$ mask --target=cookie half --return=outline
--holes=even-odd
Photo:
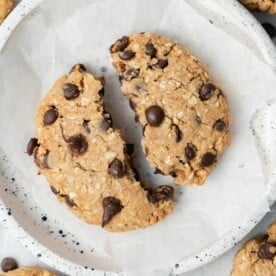
[[[154,190],[146,189],[142,187],[140,182],[135,180],[135,175],[130,165],[130,154],[121,132],[112,128],[112,119],[109,113],[105,111],[103,103],[104,87],[104,81],[86,72],[84,65],[76,65],[68,76],[63,76],[59,78],[43,100],[38,108],[36,120],[36,137],[31,139],[28,145],[27,152],[34,155],[35,161],[40,171],[46,178],[50,184],[53,192],[62,201],[79,217],[88,223],[100,225],[110,231],[126,231],[141,228],[155,223],[164,218],[173,211],[173,188],[169,186],[161,186]]]
[[[172,176],[176,184],[203,184],[206,178],[218,160],[219,156],[230,142],[230,116],[226,96],[214,82],[199,61],[194,57],[178,43],[167,38],[150,33],[141,33],[131,36],[125,36],[117,40],[110,48],[113,64],[119,74],[123,93],[129,100],[131,108],[135,111],[136,120],[143,126],[144,137],[142,141],[143,150],[152,167],[159,173]]]
[[[261,11],[266,11],[272,14],[276,14],[276,1],[274,0],[239,0],[240,2],[250,9],[254,10],[257,9]]]
[[[264,237],[259,237],[251,240],[246,243],[240,250],[236,255],[234,261],[231,276],[246,276],[244,275],[253,276],[271,276],[276,275],[276,221],[268,228],[268,236]]]

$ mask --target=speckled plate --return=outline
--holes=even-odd
[[[123,275],[124,273],[110,260],[100,258],[96,244],[92,237],[88,242],[85,236],[79,236],[73,231],[68,231],[67,221],[75,221],[74,229],[83,228],[84,233],[89,234],[89,227],[75,219],[72,214],[57,202],[46,185],[40,187],[45,198],[49,198],[49,206],[44,202],[42,207],[33,197],[32,191],[26,188],[26,181],[11,162],[3,149],[0,153],[0,218],[2,223],[9,228],[13,236],[17,238],[21,243],[43,261],[54,268],[70,275],[91,275],[91,270],[97,275]],[[276,51],[272,42],[259,24],[237,1],[227,0],[211,0],[207,1],[201,0],[186,0],[192,7],[204,16],[208,15],[209,23],[217,26],[246,46],[257,56],[271,68],[276,69]],[[260,220],[264,216],[267,209],[267,198],[271,205],[275,200],[276,195],[275,188],[275,171],[270,168],[266,183],[266,194],[261,196],[262,200],[254,207],[251,216],[234,229],[230,229],[227,233],[208,246],[201,248],[195,248],[195,253],[185,257],[181,260],[176,260],[174,266],[168,269],[174,274],[179,274],[196,268],[215,259],[229,249],[246,235]],[[275,115],[276,105],[275,101],[270,101],[262,108],[256,112],[251,124],[259,149],[262,149],[261,156],[262,161],[267,164],[275,164],[275,151],[265,151],[261,146],[265,144],[266,148],[271,148],[265,137],[276,137],[276,123],[270,120],[271,114]],[[26,22],[31,22],[40,11],[35,9],[44,1],[40,0],[22,0],[0,28],[0,51],[4,46],[12,34],[17,35],[15,30],[19,23],[22,28]],[[55,218],[55,210],[65,213],[62,221]],[[7,45],[3,58],[8,51],[11,45]],[[17,62],[17,60],[10,57],[10,62]],[[0,98],[2,97],[0,89]]]

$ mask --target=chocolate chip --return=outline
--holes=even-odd
[[[258,252],[258,256],[262,259],[270,259],[272,260],[276,254],[276,246],[274,246],[271,244],[267,242],[263,243],[265,244],[261,244],[261,245]],[[273,249],[274,247],[274,251]]]
[[[155,168],[154,174],[158,174],[163,175],[165,174],[162,172],[163,171],[158,168]]]
[[[268,23],[263,23],[262,25],[263,27],[271,38],[275,37],[276,35],[276,29],[272,24]]]
[[[7,257],[3,259],[1,263],[1,268],[3,272],[6,272],[17,269],[18,268],[18,264],[17,263],[14,259],[10,257]]]
[[[113,53],[117,52],[122,51],[129,45],[129,37],[125,36],[123,36],[123,37],[117,40],[110,48],[110,52]]]
[[[201,160],[201,166],[203,167],[207,167],[212,165],[216,160],[216,155],[215,155],[212,153],[208,152],[204,154]]]
[[[129,104],[132,110],[135,111],[136,107],[136,105],[130,98],[129,100]]]
[[[87,151],[88,147],[88,143],[85,137],[81,134],[76,134],[78,135],[71,136],[68,140],[69,147],[72,153],[78,155],[84,154]]]
[[[85,130],[87,134],[90,134],[91,131],[88,124],[89,124],[90,121],[88,120],[83,120],[83,121],[82,125]]]
[[[67,100],[72,100],[78,97],[80,93],[78,86],[74,84],[70,83],[65,83],[63,87],[64,95]]]
[[[44,116],[43,121],[44,125],[50,125],[52,124],[57,120],[58,116],[58,112],[55,107],[52,107],[44,113]]]
[[[102,98],[104,97],[105,91],[104,87],[102,88],[98,91],[98,95]]]
[[[128,50],[124,51],[125,52],[119,54],[119,57],[123,60],[128,60],[132,59],[135,55],[135,54],[136,53],[131,50]]]
[[[76,205],[74,201],[67,195],[65,197],[65,201],[69,207],[74,207]]]
[[[172,171],[168,174],[171,176],[175,178],[176,176],[177,178],[177,173],[174,171]]]
[[[112,128],[112,121],[110,119],[106,119],[104,120],[100,123],[100,127],[105,133],[111,126]]]
[[[213,126],[213,129],[219,132],[221,132],[225,130],[226,126],[225,122],[221,119],[220,119],[216,121]]]
[[[159,59],[157,63],[157,67],[158,67],[162,69],[163,69],[168,66],[168,60],[166,59]]]
[[[126,145],[125,143],[124,152],[124,153],[130,156],[132,156],[134,152],[134,144],[127,143]]]
[[[115,158],[109,165],[108,169],[108,173],[115,178],[120,178],[124,177],[125,173],[125,169],[123,163],[119,159]]]
[[[156,105],[152,106],[150,106],[146,111],[146,118],[150,126],[156,127],[160,125],[163,121],[165,117],[165,114],[162,108]]]
[[[145,46],[145,54],[151,57],[152,58],[156,56],[157,50],[151,42],[148,42]]]
[[[179,143],[183,138],[183,133],[180,129],[178,125],[173,124],[174,130],[175,128],[176,136],[176,140],[175,138],[176,143]]]
[[[138,69],[132,68],[130,68],[126,70],[123,75],[124,79],[125,80],[129,81],[134,78],[138,77],[140,70]]]
[[[38,140],[35,138],[31,138],[28,143],[27,148],[27,154],[31,156],[33,153],[35,148],[39,146]]]
[[[157,203],[161,201],[165,201],[172,200],[173,198],[174,188],[170,186],[166,185],[161,185],[163,186],[160,186],[155,189],[148,192],[148,198],[149,202],[153,203],[153,204]]]
[[[203,101],[209,100],[213,95],[216,88],[216,86],[215,86],[211,83],[208,83],[204,84],[200,87],[199,92],[199,98]]]
[[[56,195],[58,194],[58,192],[56,188],[54,186],[50,186],[52,192]]]
[[[71,68],[70,73],[71,73],[75,71],[86,71],[86,67],[82,64],[76,64]]]
[[[194,144],[190,143],[188,143],[185,149],[185,155],[187,159],[188,160],[192,160],[194,159],[196,155],[197,149]]]
[[[103,205],[103,212],[102,223],[102,227],[103,227],[111,221],[111,219],[121,211],[123,207],[120,200],[114,197],[108,196],[110,197],[107,197],[103,198],[102,207]]]

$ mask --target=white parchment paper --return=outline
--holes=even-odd
[[[184,1],[176,0],[167,1],[163,0],[140,1],[114,0],[105,1],[71,0],[61,1],[47,0],[32,15],[19,26],[8,43],[0,59],[0,109],[1,113],[0,128],[0,146],[5,151],[24,179],[26,189],[32,193],[32,199],[50,218],[58,220],[66,229],[78,236],[87,247],[94,247],[93,253],[86,252],[81,258],[69,251],[65,257],[82,265],[88,262],[96,268],[109,271],[120,270],[139,275],[167,275],[171,268],[175,263],[219,239],[225,234],[243,222],[252,214],[257,203],[264,201],[266,195],[261,163],[250,128],[250,121],[256,108],[263,106],[268,99],[275,97],[276,78],[271,69],[257,58],[246,48],[206,18],[202,17]],[[49,187],[42,176],[37,176],[33,161],[24,153],[28,139],[34,135],[34,119],[36,109],[43,96],[59,76],[69,71],[72,65],[79,62],[87,65],[88,69],[99,75],[105,75],[107,82],[106,102],[117,127],[127,129],[127,139],[138,144],[141,132],[140,128],[134,124],[133,115],[120,92],[116,73],[111,65],[108,48],[115,40],[123,35],[143,31],[150,31],[168,36],[180,42],[202,61],[216,81],[227,94],[232,115],[232,143],[203,187],[179,187],[174,213],[165,220],[151,227],[126,233],[107,233],[98,227],[84,224],[73,215],[51,195]],[[152,172],[138,150],[138,165],[143,176],[154,183],[170,183],[170,178],[152,177]],[[268,205],[264,204],[263,213],[268,209]],[[54,252],[55,246],[49,245]],[[265,137],[270,140],[276,137]]]

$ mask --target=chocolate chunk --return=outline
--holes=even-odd
[[[196,155],[197,149],[194,144],[190,143],[188,143],[185,149],[185,155],[187,159],[188,160],[192,160],[194,159]]]
[[[168,59],[159,59],[157,63],[157,67],[161,68],[162,69],[163,69],[168,66]]]
[[[119,57],[123,60],[128,60],[132,59],[135,55],[135,54],[136,53],[131,50],[128,50],[124,51],[125,52],[119,54]]]
[[[212,153],[208,152],[204,154],[201,160],[201,166],[203,167],[207,167],[212,165],[216,160],[216,155],[215,155]]]
[[[44,116],[43,121],[44,125],[50,125],[52,124],[57,120],[58,116],[58,112],[55,107],[52,107],[44,113]]]
[[[134,144],[127,143],[126,145],[125,143],[124,152],[124,153],[130,156],[132,156],[134,152]]]
[[[174,130],[175,128],[176,136],[176,140],[175,138],[176,143],[179,143],[183,138],[183,133],[180,129],[178,125],[173,124]]]
[[[268,23],[263,23],[262,25],[263,27],[271,38],[275,37],[276,35],[276,29],[272,24]]]
[[[139,76],[140,70],[138,69],[132,68],[130,68],[126,70],[123,75],[124,79],[125,80],[130,81],[130,80]]]
[[[18,268],[18,264],[17,263],[14,259],[10,257],[7,257],[3,259],[1,263],[1,268],[3,272],[6,272],[17,269]]]
[[[157,127],[162,123],[165,118],[165,114],[162,108],[156,105],[152,106],[150,106],[146,111],[146,118],[150,126]]]
[[[102,223],[102,227],[103,227],[110,222],[112,218],[122,210],[123,206],[120,200],[114,197],[108,196],[110,197],[107,197],[103,198],[102,207],[103,205],[103,212]]]
[[[148,42],[145,46],[145,54],[151,57],[152,58],[156,56],[157,50],[152,43]]]
[[[104,97],[105,91],[104,87],[102,88],[98,91],[98,95],[102,98]]]
[[[35,138],[31,138],[28,143],[27,148],[27,154],[31,156],[33,153],[35,148],[39,146],[38,140]]]
[[[70,83],[65,83],[63,87],[64,95],[67,100],[72,100],[78,97],[80,93],[78,86],[74,84]]]
[[[226,126],[225,122],[221,119],[220,119],[216,121],[213,126],[213,129],[219,132],[221,132],[225,130]]]
[[[130,98],[129,100],[129,104],[132,110],[135,111],[136,107],[136,105]]]
[[[258,252],[258,256],[262,259],[268,259],[272,260],[276,254],[276,246],[274,246],[271,244],[267,242],[263,243],[265,244],[261,244],[261,245]]]
[[[52,192],[56,195],[58,194],[58,192],[56,188],[54,186],[50,186]]]
[[[76,205],[74,201],[67,195],[65,197],[65,201],[69,207],[74,207]]]
[[[116,178],[120,178],[124,177],[125,173],[125,169],[123,163],[119,159],[115,158],[109,165],[108,169],[108,173],[113,177]]]
[[[71,68],[70,73],[71,73],[75,71],[86,71],[86,67],[82,64],[76,64]]]
[[[162,172],[163,171],[158,168],[155,168],[154,174],[166,175]]]
[[[113,53],[117,52],[122,51],[129,45],[129,37],[125,36],[123,36],[123,37],[117,40],[110,48],[110,52]]]
[[[71,136],[68,140],[69,147],[72,153],[78,155],[84,154],[87,151],[88,147],[88,143],[86,139],[86,137],[81,134],[76,134],[78,135]]]
[[[199,98],[203,101],[209,100],[213,95],[215,90],[216,90],[216,86],[215,86],[211,83],[207,83],[205,84],[204,84],[200,87],[199,92]]]
[[[166,185],[162,185],[153,190],[149,191],[147,196],[148,196],[149,203],[150,202],[154,204],[155,204],[161,201],[165,201],[172,200],[173,198],[174,188],[170,186]]]
[[[91,131],[88,124],[90,121],[88,120],[83,120],[83,121],[82,125],[85,130],[87,134],[90,134]]]

